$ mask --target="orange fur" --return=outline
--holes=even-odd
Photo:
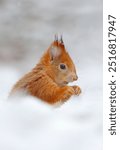
[[[79,86],[67,86],[67,83],[72,82],[77,79],[76,71],[75,66],[71,58],[65,48],[64,44],[62,40],[58,41],[58,37],[50,46],[46,52],[44,54],[37,65],[32,69],[32,71],[27,74],[18,81],[13,88],[11,93],[13,94],[17,91],[22,90],[26,90],[32,95],[50,104],[53,104],[60,101],[63,102],[67,100],[73,95],[79,95],[81,91]],[[65,69],[61,69],[61,63],[65,65]]]

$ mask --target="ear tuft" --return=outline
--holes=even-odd
[[[63,38],[61,34],[60,40],[60,44],[64,45]]]
[[[58,35],[56,33],[55,36],[54,41],[57,42],[58,42]]]

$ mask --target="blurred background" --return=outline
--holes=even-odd
[[[36,63],[40,57],[42,52],[47,49],[50,44],[54,38],[54,34],[59,33],[57,34],[62,34],[65,42],[66,46],[73,56],[74,60],[80,62],[82,67],[84,64],[88,64],[94,61],[97,63],[101,61],[102,57],[102,0],[74,0],[76,1],[68,0],[19,0],[20,1],[14,0],[0,0],[0,64],[2,65],[11,66],[15,67],[19,71],[25,71],[30,69],[32,64],[33,65]],[[76,54],[78,58],[76,60],[74,54]]]
[[[73,121],[75,121],[82,131],[78,129],[76,133],[70,126],[71,136],[78,133],[77,140],[74,142],[75,150],[102,150],[102,15],[103,11],[102,4],[102,0],[33,0],[0,0],[0,102],[3,104],[8,95],[10,90],[13,85],[18,79],[32,68],[33,68],[40,58],[43,52],[48,48],[50,44],[54,39],[55,34],[61,35],[62,34],[66,48],[72,57],[75,64],[78,73],[79,79],[76,84],[80,85],[83,91],[81,97],[77,98],[74,103],[74,98],[60,109],[59,108],[59,113],[63,113],[67,110],[71,112],[71,110],[76,110],[73,114],[75,113],[78,119]],[[65,141],[66,147],[65,147],[58,142],[57,145],[60,149],[73,149],[72,146],[66,146],[71,143],[72,139],[67,143]],[[14,110],[13,108],[4,109],[5,106],[2,106],[3,110],[7,110],[2,114],[3,117],[5,113],[6,121],[9,116],[9,111]],[[14,139],[18,136],[18,146],[20,140],[19,138],[21,135],[15,132],[16,133]],[[19,149],[23,150],[23,148],[18,148],[16,143],[15,149]],[[3,136],[4,134],[4,130],[0,125]],[[9,143],[9,139],[4,141],[5,143]],[[78,114],[76,109],[80,109],[81,110]],[[26,149],[31,149],[27,144]],[[4,146],[0,143],[3,146],[2,149],[7,150]],[[27,100],[26,107],[27,107],[29,102]],[[31,107],[28,110],[29,113],[31,111]],[[25,118],[29,118],[31,113]],[[42,148],[42,150],[47,150],[47,148]],[[4,125],[6,123],[3,118]],[[60,125],[65,129],[64,125]],[[58,129],[58,133],[62,132]],[[9,137],[6,132],[5,135]],[[21,129],[22,132],[26,131]],[[81,107],[75,107],[79,105]],[[40,121],[41,123],[42,119],[41,117]],[[66,132],[66,130],[62,130],[62,131]],[[37,138],[41,138],[38,135]],[[81,122],[83,123],[81,127]],[[13,130],[10,128],[11,132]],[[2,137],[0,137],[1,142]],[[79,98],[79,102],[77,101]],[[21,105],[21,109],[23,108]],[[37,115],[33,116],[33,118]],[[54,118],[58,118],[57,116]],[[74,140],[76,139],[74,136]],[[60,140],[58,137],[58,141]],[[39,143],[37,146],[39,147]],[[52,146],[52,150],[54,149]]]

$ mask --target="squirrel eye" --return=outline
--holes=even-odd
[[[60,69],[66,70],[64,69],[66,69],[66,65],[64,64],[60,64]]]

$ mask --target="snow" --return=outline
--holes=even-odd
[[[76,0],[75,2],[71,0],[51,0],[51,4],[49,0],[32,0],[28,1],[22,0],[19,1],[15,0],[11,0],[10,4],[8,0],[0,1],[1,5],[0,14],[1,23],[0,21],[0,97],[0,150],[52,150],[67,150],[65,149],[74,150],[102,150],[102,0]],[[66,47],[74,60],[79,78],[79,80],[71,84],[81,86],[82,92],[79,97],[75,96],[70,98],[71,99],[61,106],[57,107],[52,107],[33,97],[28,95],[15,99],[9,99],[8,96],[11,89],[15,82],[35,65],[44,51],[52,40],[55,33],[63,34]]]
[[[76,149],[87,150],[88,148],[91,150],[96,150],[94,149],[101,150],[102,148],[102,96],[101,94],[102,88],[93,84],[97,80],[93,73],[93,80],[87,83],[87,76],[86,71],[82,80],[81,84],[82,90],[82,94],[78,97],[73,97],[67,102],[63,105],[59,107],[51,107],[37,99],[27,95],[23,98],[19,99],[6,99],[0,101],[0,149],[9,150],[20,150],[27,149],[31,150],[35,149],[38,150],[42,148],[42,150],[52,150],[56,149],[60,150],[69,149],[71,150]],[[16,70],[7,69],[2,72],[4,72],[4,77],[3,79],[9,75],[9,79],[2,81],[4,84],[3,88],[4,94],[9,92],[11,81],[12,78],[12,83],[17,77]]]

